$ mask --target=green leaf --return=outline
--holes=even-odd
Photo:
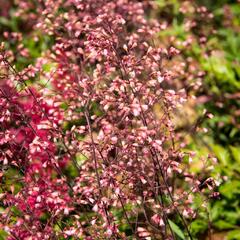
[[[224,210],[222,204],[223,206],[223,203],[219,201],[217,202],[215,202],[211,210],[211,216],[213,221],[218,220],[221,214]]]
[[[191,232],[194,235],[202,234],[207,230],[208,226],[208,222],[204,219],[197,219],[193,221],[190,226]]]
[[[233,157],[236,162],[240,163],[240,148],[238,147],[230,146],[230,149]]]
[[[230,160],[230,155],[227,149],[219,145],[215,145],[212,147],[215,154],[221,163],[225,166],[227,166]]]
[[[235,227],[236,226],[223,220],[218,220],[220,221],[216,221],[214,224],[214,226],[221,230],[231,229]]]
[[[8,234],[4,231],[2,230],[0,230],[0,240],[4,240],[7,239]]]
[[[219,192],[225,197],[229,199],[233,199],[236,198],[238,199],[239,194],[240,196],[240,182],[237,180],[231,180],[233,181],[229,181],[224,184],[222,184],[219,188]]]
[[[174,233],[176,233],[176,235],[180,237],[180,238],[184,240],[185,238],[184,234],[180,228],[173,222],[170,220],[168,220],[170,226]]]
[[[8,26],[9,28],[10,24],[10,23],[8,19],[4,17],[0,16],[0,24],[4,26]]]
[[[76,156],[76,160],[79,166],[83,165],[83,164],[87,159],[87,158],[84,154],[80,153],[77,153]]]
[[[227,240],[240,240],[240,230],[232,230],[234,231],[230,231],[227,236]]]

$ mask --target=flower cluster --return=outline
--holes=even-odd
[[[5,210],[1,215],[1,226],[9,235],[9,239],[59,239],[68,237],[90,239],[127,239],[126,232],[122,231],[122,226],[126,226],[131,235],[139,240],[149,236],[165,239],[174,235],[169,219],[177,214],[191,239],[186,218],[194,218],[194,210],[190,207],[193,193],[200,190],[199,183],[182,165],[183,158],[171,118],[175,108],[185,101],[184,92],[172,87],[172,75],[167,66],[171,58],[180,52],[172,47],[166,49],[162,47],[155,35],[165,26],[149,19],[153,5],[152,1],[122,0],[54,0],[32,2],[27,0],[19,1],[20,11],[16,14],[24,16],[31,11],[30,18],[36,23],[32,28],[54,38],[54,43],[51,49],[35,62],[35,66],[29,66],[18,73],[2,49],[1,54],[2,75],[0,84],[1,117],[0,141],[1,147],[1,178],[5,186],[2,190],[1,197]],[[17,174],[13,179],[9,179],[9,170]],[[43,65],[51,66],[50,72],[44,71]]]

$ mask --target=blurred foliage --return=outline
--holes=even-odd
[[[223,0],[213,1],[206,0],[196,1],[191,1],[192,7],[206,6],[210,13],[213,13],[213,18],[209,21],[205,22],[197,22],[198,17],[189,11],[183,13],[179,10],[184,1],[171,0],[173,1],[156,0],[159,6],[159,13],[161,18],[167,15],[171,16],[168,21],[169,26],[165,30],[160,33],[161,40],[167,37],[175,36],[174,41],[170,44],[186,41],[190,35],[195,41],[186,49],[177,44],[174,46],[181,50],[185,60],[190,57],[196,60],[198,71],[203,71],[205,74],[202,80],[202,86],[194,92],[198,98],[205,97],[205,101],[197,103],[195,107],[195,114],[200,116],[204,109],[214,117],[209,118],[205,118],[202,123],[202,127],[206,127],[210,130],[205,134],[196,132],[190,136],[188,146],[186,150],[193,150],[197,153],[193,164],[193,171],[201,169],[199,161],[200,157],[207,156],[208,154],[215,155],[218,161],[212,172],[212,176],[218,176],[220,183],[218,190],[221,196],[217,199],[212,199],[208,207],[209,219],[207,213],[199,214],[198,218],[191,223],[191,230],[193,234],[197,239],[205,233],[206,236],[210,223],[214,233],[224,231],[225,239],[240,239],[240,144],[240,49],[240,3],[236,1]],[[186,19],[190,19],[198,23],[195,27],[187,31],[184,24]],[[205,37],[207,41],[203,44],[199,41],[200,37]]]
[[[204,24],[204,28],[215,29],[214,33],[206,35],[206,43],[202,46],[198,41],[194,41],[188,49],[181,48],[181,46],[177,46],[186,58],[190,57],[197,60],[199,70],[205,72],[201,88],[195,93],[198,97],[205,96],[207,100],[195,107],[197,115],[201,114],[204,109],[213,114],[213,118],[204,120],[201,126],[206,127],[211,130],[206,134],[195,133],[190,137],[188,148],[195,151],[197,155],[194,159],[201,159],[200,156],[207,156],[208,153],[213,154],[218,158],[218,163],[214,168],[212,175],[220,177],[221,183],[219,188],[220,198],[211,202],[209,212],[210,222],[215,231],[226,231],[227,239],[240,239],[239,232],[239,215],[240,205],[239,200],[240,152],[239,141],[240,137],[239,124],[239,113],[240,61],[239,57],[240,45],[240,4],[235,1],[192,1],[193,7],[205,5],[214,15],[212,21]],[[171,15],[168,28],[160,33],[161,40],[167,37],[175,36],[174,42],[185,41],[189,35],[195,36],[197,40],[203,32],[194,30],[186,31],[184,24],[184,18],[189,18],[189,12],[183,14],[178,10],[181,5],[181,1],[157,1],[160,8],[160,16]],[[199,236],[205,232],[207,232],[208,226],[207,214],[199,214],[199,218],[192,222],[191,227],[192,232],[195,236]],[[193,172],[200,168],[199,160],[195,160],[193,164]],[[198,16],[193,16],[192,19],[196,20]]]

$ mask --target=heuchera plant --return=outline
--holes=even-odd
[[[19,4],[18,16],[27,16],[36,23],[33,27],[54,39],[54,46],[32,65],[20,71],[15,70],[13,54],[1,47],[1,70],[0,90],[1,112],[0,121],[1,201],[4,209],[1,213],[0,227],[8,233],[8,239],[128,239],[129,235],[136,239],[146,239],[150,237],[157,239],[175,239],[176,226],[170,219],[179,219],[186,232],[186,236],[191,239],[188,221],[195,217],[195,212],[191,205],[194,193],[201,192],[203,185],[190,173],[182,162],[185,156],[181,151],[181,146],[175,133],[172,118],[175,108],[185,101],[184,91],[178,91],[169,87],[173,81],[165,63],[179,52],[175,48],[163,49],[155,36],[165,26],[148,19],[154,6],[150,1],[124,0],[69,0],[25,1],[21,0]],[[213,179],[208,179],[203,183],[211,189]],[[51,67],[50,71],[43,71],[46,65]],[[9,178],[9,172],[14,172],[14,177]]]

